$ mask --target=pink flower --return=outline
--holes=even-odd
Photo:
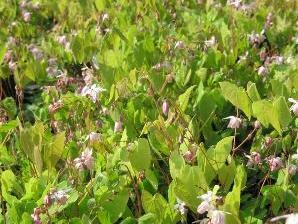
[[[186,151],[186,152],[183,156],[186,161],[188,162],[192,162],[195,157],[195,155],[196,155],[193,151],[190,150]]]
[[[212,213],[211,217],[210,224],[225,224],[225,216],[224,212],[218,210],[214,210]]]
[[[95,84],[92,85],[88,85],[84,86],[84,87],[81,91],[81,95],[84,96],[89,96],[95,104],[96,100],[97,102],[98,96],[101,92],[105,91],[106,90],[100,87]]]
[[[29,22],[31,18],[31,13],[26,11],[22,13],[23,20],[26,22]]]
[[[86,150],[81,153],[81,156],[75,159],[74,158],[75,168],[81,171],[82,170],[86,168],[87,169],[92,169],[94,163],[94,159],[92,155],[92,149],[88,148]]]
[[[177,41],[175,44],[174,49],[183,49],[184,47],[184,43],[181,41]]]
[[[213,204],[212,205],[213,195],[212,191],[208,191],[207,193],[202,195],[197,198],[201,200],[202,200],[201,204],[198,206],[197,211],[199,214],[204,214],[202,213],[213,211],[215,208]],[[216,199],[216,196],[215,197]]]
[[[203,201],[197,208],[197,212],[200,214],[202,214],[211,210],[215,209],[213,205],[209,202],[207,201]]]
[[[287,219],[286,220],[285,224],[298,224],[298,213],[291,213],[293,214],[284,215],[276,217],[270,220],[270,222],[276,222],[283,219]]]
[[[216,44],[216,40],[215,36],[213,36],[208,40],[204,41],[205,48],[207,48],[214,47]]]
[[[267,67],[263,66],[260,66],[257,71],[258,75],[263,76],[267,75],[268,74],[268,70]]]
[[[34,224],[41,224],[40,215],[42,212],[41,208],[37,208],[39,207],[35,208],[34,209],[33,214],[31,214],[31,216],[33,220]]]
[[[121,132],[123,127],[122,128],[123,124],[122,121],[116,121],[114,125],[114,133]]]
[[[250,167],[254,165],[258,165],[262,163],[261,159],[261,155],[257,152],[252,152],[250,156],[246,156],[248,159],[249,157],[249,160],[247,164],[248,167]]]
[[[182,200],[177,199],[177,204],[174,205],[174,209],[179,211],[181,215],[185,215],[186,214],[188,210],[187,210],[185,202],[181,201]]]
[[[289,98],[288,101],[292,103],[293,103],[293,104],[290,109],[290,111],[292,111],[297,117],[298,115],[298,100],[292,99],[294,98]]]
[[[100,134],[95,132],[91,132],[88,136],[87,138],[89,139],[90,143],[93,143],[98,141],[99,140],[100,140],[101,135]]]
[[[271,173],[272,172],[279,170],[281,167],[282,169],[283,164],[281,158],[279,157],[270,157],[272,158],[267,158],[267,159]]]
[[[230,116],[223,119],[230,119],[229,123],[227,127],[230,128],[234,129],[239,128],[240,128],[241,122],[242,124],[242,119],[239,118],[234,116]]]
[[[298,169],[296,165],[290,164],[287,169],[288,169],[288,173],[293,176],[294,175],[296,174],[297,170]]]
[[[11,62],[10,60],[8,65],[10,70],[13,72],[17,69],[17,63],[11,60]]]

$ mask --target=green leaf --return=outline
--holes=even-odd
[[[72,51],[74,55],[74,56],[79,63],[82,63],[84,59],[84,54],[83,39],[78,36],[76,36],[73,40],[72,45],[71,43],[72,47]]]
[[[217,173],[225,164],[228,157],[229,156],[232,149],[232,145],[233,137],[227,137],[218,142],[215,148],[212,148],[207,151],[207,156],[208,162],[213,168]]]
[[[109,222],[110,223],[115,223],[118,219],[122,217],[122,216],[125,211],[129,196],[129,192],[127,190],[123,190],[117,194],[111,199],[107,200],[101,204],[103,209],[103,210],[98,212],[98,217],[101,223],[108,223],[104,221],[108,216]]]
[[[142,196],[142,204],[145,212],[154,214],[159,222],[160,223],[173,223],[174,214],[173,209],[169,205],[162,195],[158,193],[153,196],[149,193],[147,191],[143,191]]]
[[[274,101],[273,106],[276,113],[281,126],[283,127],[287,127],[291,121],[292,119],[292,117],[286,101],[284,97],[280,97]]]
[[[242,110],[246,115],[250,120],[251,114],[252,116],[251,102],[245,90],[241,87],[236,86],[236,85],[229,82],[220,82],[221,91],[222,91],[224,97],[228,100],[236,107]]]
[[[254,115],[266,128],[270,123],[280,134],[281,132],[281,127],[287,127],[287,126],[291,121],[292,120],[290,112],[284,97],[280,97],[273,102],[273,103],[269,101],[265,100],[255,101],[252,106]]]
[[[147,140],[143,138],[142,138],[138,140],[136,148],[133,150],[129,157],[130,159],[131,164],[133,168],[139,171],[146,170],[150,167],[151,161],[151,153],[149,144]]]
[[[246,175],[245,168],[242,166],[238,166],[236,170],[237,175],[235,177],[233,189],[230,193],[228,193],[225,199],[225,202],[223,206],[223,211],[227,212],[232,214],[227,214],[226,217],[225,221],[226,223],[241,224],[241,222],[239,219],[240,200],[241,192],[242,188],[245,186],[246,180]]]
[[[256,87],[256,84],[251,82],[248,82],[247,85],[247,93],[249,97],[251,100],[252,101],[254,102],[255,101],[261,100],[261,98]]]
[[[95,5],[97,10],[99,11],[103,11],[105,9],[106,1],[104,0],[95,0]]]
[[[7,123],[3,123],[5,124],[0,125],[0,133],[6,133],[13,129],[16,129],[14,128],[18,127],[18,122],[16,120],[12,120]]]
[[[9,118],[14,118],[16,116],[17,112],[17,107],[15,101],[12,97],[6,97],[4,100],[0,101],[0,107],[4,109],[8,114]]]
[[[194,85],[190,87],[185,91],[185,92],[178,97],[178,104],[180,107],[181,111],[185,112],[184,111],[188,108],[187,107],[189,104],[189,99],[191,94],[193,90],[196,86]]]
[[[59,133],[55,136],[54,137],[52,142],[48,144],[50,145],[48,147],[45,151],[44,156],[44,160],[49,168],[55,167],[55,166],[57,162],[62,156],[64,148],[65,136],[65,132],[60,132],[62,133]]]

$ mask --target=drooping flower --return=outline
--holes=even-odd
[[[268,68],[265,66],[260,66],[257,71],[258,75],[263,76],[267,75],[268,73]]]
[[[92,143],[93,143],[99,140],[100,140],[101,135],[100,134],[100,133],[95,132],[91,132],[87,137],[91,144]]]
[[[22,14],[23,19],[25,22],[29,22],[31,18],[31,13],[26,11],[25,10]]]
[[[247,163],[247,166],[250,167],[251,167],[255,165],[260,165],[262,163],[261,159],[261,155],[257,152],[252,152],[251,155],[246,155],[247,159],[248,157],[249,159]]]
[[[215,208],[210,202],[206,201],[202,201],[198,207],[197,208],[197,212],[200,214],[202,214],[211,210],[215,209]]]
[[[183,41],[177,41],[175,44],[174,49],[183,49],[184,48],[184,44]]]
[[[95,84],[92,85],[88,85],[84,86],[84,87],[81,91],[81,95],[84,96],[89,96],[95,104],[96,100],[97,102],[98,96],[101,92],[105,91],[106,90],[100,87]]]
[[[186,161],[189,162],[189,163],[193,161],[196,155],[197,154],[193,151],[192,150],[188,150],[188,152],[187,150],[183,156]]]
[[[213,36],[208,40],[204,41],[204,46],[207,48],[214,47],[216,44],[216,40],[215,36]]]
[[[290,111],[292,111],[297,117],[298,115],[298,100],[292,99],[294,98],[289,98],[288,101],[294,104],[290,107]]]
[[[227,5],[229,5],[235,8],[235,9],[239,9],[240,8],[242,4],[242,0],[228,0],[227,3]]]
[[[65,189],[63,190],[55,191],[50,194],[51,201],[52,200],[60,204],[65,204],[65,203],[69,197],[69,195],[67,193],[71,190],[69,189]]]
[[[208,191],[207,193],[202,195],[197,198],[201,200],[202,200],[202,201],[199,206],[198,205],[197,211],[199,214],[203,214],[203,213],[211,211],[215,209],[215,207],[212,203],[213,195],[212,191]]]
[[[225,215],[223,211],[217,210],[213,210],[215,211],[212,211],[211,217],[210,224],[225,224]]]
[[[297,148],[297,152],[291,156],[292,160],[298,161],[298,150]]]
[[[270,222],[276,222],[283,219],[287,219],[286,220],[285,224],[298,224],[298,213],[291,213],[293,214],[284,215],[276,217],[271,219]]]
[[[65,50],[69,51],[70,49],[70,42],[68,41],[66,36],[64,35],[60,35],[62,36],[58,36],[56,39],[58,43],[62,45],[65,49]]]
[[[17,69],[17,63],[11,60],[12,61],[9,61],[8,65],[10,70],[13,72]]]
[[[240,128],[241,122],[242,124],[242,119],[239,118],[234,116],[230,116],[223,119],[230,119],[229,123],[227,127],[230,128],[234,129],[239,128]]]
[[[268,158],[267,159],[267,163],[268,161],[270,171],[273,172],[279,170],[281,167],[282,169],[283,163],[280,157],[270,157]]]
[[[289,174],[293,176],[294,175],[295,175],[298,169],[298,167],[296,165],[292,164],[290,164],[287,169]]]
[[[32,214],[31,215],[31,216],[33,220],[34,224],[41,224],[40,214],[42,213],[42,212],[41,208],[37,207],[38,208],[34,208],[34,210]]]
[[[186,206],[185,202],[184,202],[179,199],[177,199],[177,203],[174,205],[174,209],[180,211],[178,212],[182,215],[185,215],[187,213],[188,209],[187,210]]]
[[[81,154],[79,158],[74,159],[75,167],[77,169],[81,171],[85,169],[92,169],[94,163],[94,159],[92,155],[92,149],[88,148],[86,148]]]
[[[116,121],[114,125],[114,133],[121,132],[123,127],[121,126],[123,126],[123,122],[120,120],[118,121]]]

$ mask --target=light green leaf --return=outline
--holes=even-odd
[[[191,94],[193,90],[196,86],[194,85],[190,87],[184,92],[184,93],[179,96],[178,100],[178,104],[180,107],[181,111],[185,112],[184,111],[188,108],[187,107],[189,104],[189,99]]]
[[[245,90],[241,87],[236,86],[236,85],[229,82],[221,82],[220,85],[223,96],[228,100],[236,107],[242,110],[246,115],[250,120],[251,114],[252,116],[251,102]]]
[[[248,82],[247,85],[247,93],[249,97],[251,100],[252,101],[254,102],[255,101],[261,100],[261,98],[256,87],[256,84],[251,82]]]
[[[266,128],[270,124],[280,133],[281,133],[281,129],[278,115],[277,110],[275,110],[273,105],[272,102],[270,102],[266,100],[262,100],[258,101],[254,101],[252,105],[254,115]]]
[[[245,168],[242,166],[238,166],[236,170],[237,175],[235,177],[233,190],[229,193],[226,196],[224,205],[222,206],[224,211],[232,214],[227,214],[226,216],[225,223],[241,224],[241,222],[239,219],[240,199],[241,191],[244,186],[245,186],[246,180],[246,175]]]
[[[273,106],[275,111],[277,115],[281,126],[283,127],[287,127],[291,121],[292,119],[291,114],[285,99],[284,97],[280,97],[274,101]]]
[[[147,140],[143,138],[142,138],[138,140],[136,148],[133,150],[129,157],[130,159],[131,164],[133,168],[139,171],[143,170],[147,170],[150,166],[151,162],[151,155],[150,148],[149,144]]]

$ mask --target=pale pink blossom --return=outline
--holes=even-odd
[[[269,157],[271,158],[267,158],[267,161],[269,165],[270,171],[273,172],[279,170],[281,167],[282,169],[283,164],[281,158],[279,157]]]
[[[98,99],[99,94],[104,91],[106,90],[100,87],[95,84],[92,85],[88,85],[84,86],[82,90],[81,89],[81,94],[82,96],[86,96],[90,97],[93,102],[95,103]]]
[[[188,209],[187,210],[186,206],[185,202],[184,202],[179,199],[177,199],[177,203],[174,205],[174,209],[180,211],[178,212],[182,215],[185,215],[187,213]]]
[[[225,224],[225,215],[223,211],[215,210],[213,211],[212,212],[211,217],[210,224]]]
[[[251,167],[255,165],[260,165],[262,163],[261,156],[258,152],[252,152],[251,155],[246,155],[247,158],[249,158],[247,165],[249,167]]]
[[[298,100],[292,99],[294,98],[289,98],[288,101],[294,104],[290,107],[290,111],[292,111],[297,117],[298,115]]]
[[[267,75],[268,73],[268,68],[264,66],[260,66],[257,71],[258,75],[263,76]]]
[[[101,136],[100,133],[95,132],[91,132],[88,136],[89,137],[87,137],[91,144],[92,143],[97,142],[99,139],[100,141]]]
[[[216,208],[215,207],[212,203],[212,201],[214,197],[216,198],[216,196],[214,196],[213,195],[212,191],[208,191],[207,193],[200,196],[197,198],[200,199],[202,201],[199,206],[198,205],[197,212],[200,214],[202,214],[206,212],[212,211]]]
[[[34,224],[41,224],[40,214],[41,214],[42,212],[41,208],[37,208],[39,207],[35,208],[34,209],[33,214],[31,214],[31,218],[33,219]]]
[[[25,22],[29,22],[31,18],[31,13],[26,11],[25,10],[22,14],[23,19]]]
[[[184,48],[184,44],[183,41],[177,41],[175,44],[174,49],[183,49]]]
[[[286,220],[285,224],[298,224],[298,213],[291,213],[293,214],[284,215],[273,218],[269,221],[274,222],[275,222],[279,221],[283,219],[287,219]]]
[[[88,148],[86,148],[81,154],[79,158],[74,159],[75,168],[81,171],[85,169],[92,169],[94,163],[94,159],[92,155],[92,149]]]
[[[239,128],[240,128],[242,121],[243,120],[239,118],[234,116],[230,116],[223,119],[230,119],[229,123],[227,127],[230,128],[234,129]]]
[[[213,36],[208,40],[204,41],[204,45],[206,49],[207,48],[214,47],[216,44],[216,40],[215,36]]]
[[[215,208],[210,202],[206,201],[202,201],[198,207],[197,208],[197,212],[200,214],[202,214],[211,210],[215,209]]]
[[[295,175],[298,169],[298,167],[296,165],[292,164],[290,164],[287,169],[288,169],[288,173],[293,176],[294,175]]]
[[[17,69],[17,63],[11,60],[12,61],[9,61],[8,65],[9,69],[13,72]]]
[[[122,125],[123,127],[123,122],[121,121],[116,121],[114,125],[114,131],[115,133],[120,132],[121,132],[123,128]]]

